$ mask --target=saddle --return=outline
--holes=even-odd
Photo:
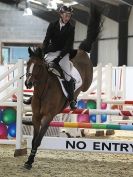
[[[60,66],[61,65],[56,65],[55,63],[51,62],[49,63],[48,64],[48,71],[52,72],[54,74],[62,79],[66,80],[65,79],[65,77],[63,72]]]
[[[59,64],[57,66],[55,63],[51,62],[49,63],[48,64],[48,71],[50,71],[54,74],[62,79],[66,80],[65,79],[65,77],[63,72]],[[73,49],[70,51],[70,57],[69,55],[70,58],[69,58],[71,62],[71,59],[72,59],[76,56],[77,52],[77,50]]]
[[[56,64],[51,62],[51,63],[48,64],[48,71],[54,73],[52,74],[56,75],[61,85],[62,89],[63,92],[66,97],[69,98],[69,97],[71,93],[69,92],[72,92],[70,89],[70,85],[69,80],[68,82],[65,78],[65,76],[60,66],[61,65],[56,65]],[[73,93],[74,92],[76,83],[76,80],[72,77],[70,78],[74,81],[73,84],[74,84],[73,87]]]
[[[45,60],[45,63],[47,67],[48,72],[54,74],[56,76],[57,76],[58,79],[61,85],[63,92],[66,97],[68,97],[68,90],[70,90],[69,87],[68,81],[66,79],[66,74],[69,75],[74,82],[74,86],[75,90],[74,88],[75,92],[82,84],[82,79],[78,70],[74,67],[72,61],[71,63],[71,59],[73,59],[77,53],[77,50],[72,50],[70,57],[71,72],[67,74],[68,73],[63,72],[62,67],[61,69],[60,65],[56,64],[55,63],[51,61]]]

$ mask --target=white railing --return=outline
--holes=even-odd
[[[0,139],[0,144],[14,144],[16,145],[16,149],[20,149],[21,148],[22,132],[22,115],[23,101],[22,103],[23,97],[23,77],[21,77],[24,73],[24,64],[23,60],[18,60],[18,63],[17,63],[11,68],[0,76],[0,82],[4,83],[2,84],[0,86],[0,92],[1,96],[0,101],[0,106],[15,107],[16,109],[17,114],[16,123],[16,138],[15,140],[5,139]],[[10,80],[5,79],[10,74],[17,70],[17,74]],[[11,94],[16,94],[18,99],[17,98],[17,102],[12,102],[11,96],[13,95]],[[6,93],[6,95],[2,93],[7,89],[8,90]],[[11,86],[16,82],[18,84],[15,84],[16,87]],[[3,81],[4,79],[4,82]]]

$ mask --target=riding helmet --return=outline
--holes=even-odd
[[[60,7],[59,12],[62,13],[68,13],[72,14],[73,12],[73,8],[70,6],[69,6],[64,5]]]

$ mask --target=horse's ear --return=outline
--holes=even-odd
[[[39,58],[42,59],[42,50],[39,46],[36,50],[36,53]]]
[[[29,46],[28,51],[30,57],[34,55],[34,53],[30,47]]]

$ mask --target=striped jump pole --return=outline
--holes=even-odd
[[[133,101],[131,100],[112,100],[102,99],[102,103],[113,104],[122,104],[125,105],[123,104],[128,105],[133,105]],[[87,101],[90,99],[82,99],[81,100]]]
[[[65,109],[61,112],[63,113],[70,114],[84,114],[93,115],[91,114],[101,115],[105,114],[110,115],[125,116],[133,116],[133,111],[119,110],[108,110],[94,109],[77,109],[73,110],[69,109]]]
[[[105,129],[120,130],[124,130],[133,131],[133,125],[124,125],[108,124],[99,124],[95,123],[95,124],[88,123],[72,122],[60,122],[52,121],[50,124],[50,126],[55,127],[60,127],[75,128],[82,128],[97,129]]]
[[[130,101],[126,100],[102,100],[102,102],[109,104],[116,104],[129,105],[133,105],[133,101],[129,100]]]
[[[124,116],[133,116],[133,111],[131,110],[132,111],[128,110],[130,111],[124,110],[109,110],[105,109],[107,110],[95,109],[78,109],[72,110],[67,108],[65,109],[60,113],[71,114],[86,114],[91,115],[93,114],[98,115],[102,115],[104,114],[109,115]],[[24,106],[24,107],[23,111],[25,112],[29,112],[27,111],[31,112],[31,106]]]

